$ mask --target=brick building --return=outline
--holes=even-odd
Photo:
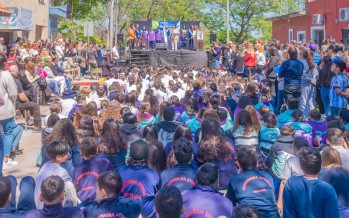
[[[320,44],[322,40],[331,36],[339,42],[342,38],[342,29],[348,28],[349,20],[349,0],[306,0],[304,11],[296,12],[280,16],[269,18],[266,20],[272,21],[272,32],[273,38],[285,43],[292,40],[303,41],[308,41],[311,39],[316,39]]]

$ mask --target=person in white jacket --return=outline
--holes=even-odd
[[[6,55],[1,53],[0,56],[0,95],[2,100],[0,106],[0,125],[2,126],[4,134],[3,139],[4,140],[0,140],[0,176],[2,176],[2,171],[3,167],[8,168],[16,166],[17,162],[10,160],[12,159],[6,158],[4,161],[4,145],[8,145],[12,146],[12,144],[14,137],[13,130],[15,126],[15,118],[14,120],[15,111],[14,107],[18,92],[17,86],[12,76],[9,72],[4,70],[6,63],[7,59]],[[1,133],[0,134],[0,138],[2,138]]]

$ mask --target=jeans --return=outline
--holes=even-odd
[[[14,135],[13,142],[10,144],[8,144],[4,145],[4,156],[10,156],[11,148],[14,149],[16,149],[17,145],[18,145],[23,133],[23,127],[19,125],[16,125],[13,129],[13,137]]]
[[[344,109],[342,108],[332,106],[330,106],[331,111],[331,115],[341,116],[340,115],[342,111]]]
[[[12,146],[14,139],[14,132],[15,124],[14,117],[4,120],[0,120],[0,123],[3,129],[4,133],[4,135],[0,153],[1,162],[1,166],[0,171],[2,171],[2,166],[4,154],[8,153],[9,154],[5,156],[9,156],[10,151],[7,152]]]
[[[315,109],[315,105],[314,104],[315,100],[315,96],[316,92],[315,86],[309,85],[310,86],[305,86],[301,88],[302,92],[300,102],[300,106],[299,108],[302,112],[303,110],[304,117],[307,118],[309,117],[309,111]]]
[[[194,39],[189,39],[189,48],[190,50],[194,50]]]
[[[65,78],[65,81],[67,89],[70,90],[72,89],[71,82],[72,84],[72,79],[70,78]]]
[[[56,80],[52,79],[50,79],[50,83],[53,87],[53,91],[55,94],[59,93],[58,82]]]
[[[87,67],[83,68],[84,67],[80,67],[80,69],[82,77],[86,76],[85,75],[85,73],[87,69]]]
[[[280,113],[281,108],[284,102],[284,99],[283,90],[278,90],[277,99],[277,104],[275,112],[276,115],[279,115]]]
[[[16,195],[17,181],[15,177],[10,175],[8,178],[11,182],[11,200],[6,209],[8,209],[13,213],[20,214],[24,214],[30,210],[35,209],[36,209],[34,198],[34,194],[35,184],[34,178],[30,176],[27,176],[22,179],[20,183],[20,188],[19,186],[20,193],[17,208],[16,207]]]
[[[320,94],[321,92],[321,97],[323,102],[326,116],[327,117],[331,115],[330,100],[330,89],[325,87],[321,87]]]
[[[149,45],[151,49],[155,49],[155,45],[154,47],[155,44],[154,41],[149,41]]]

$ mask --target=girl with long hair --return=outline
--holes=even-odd
[[[93,120],[94,121],[93,124],[95,131],[96,134],[99,134],[99,120],[98,115],[97,104],[93,101],[91,101],[84,107],[76,112],[73,120],[73,124],[75,128],[77,128],[79,124],[80,119],[85,115],[86,115],[90,116]]]
[[[121,108],[122,108],[120,103],[117,101],[114,100],[109,102],[109,106],[107,107],[105,112],[99,116],[99,128],[102,129],[103,127],[104,122],[108,119],[117,119],[117,120],[121,118],[121,113],[120,115]]]
[[[145,127],[143,131],[143,139],[149,144],[150,148],[149,167],[157,171],[159,175],[160,175],[162,171],[166,168],[166,157],[164,149],[164,145],[160,142],[158,140],[158,129],[154,124],[150,124],[146,126]]]
[[[349,171],[343,167],[341,159],[340,154],[335,148],[331,147],[326,147],[322,152],[322,168],[318,175],[319,179],[328,183],[333,187],[336,192],[338,199],[339,208],[342,216],[340,217],[345,217],[345,213],[349,205],[349,186],[347,185],[349,182]]]
[[[169,103],[164,101],[165,102],[160,103],[159,109],[159,113],[156,115],[155,120],[156,118],[156,123],[161,123],[159,122],[163,121],[163,114],[166,107],[170,106],[170,104]]]
[[[320,67],[319,76],[319,81],[321,88],[320,90],[322,102],[323,102],[325,111],[327,117],[331,115],[330,104],[330,92],[331,82],[332,78],[336,75],[331,71],[332,62],[331,57],[327,56],[324,56],[322,59]]]
[[[119,128],[118,121],[115,119],[107,119],[104,123],[100,138],[99,150],[100,154],[99,153],[97,157],[107,158],[113,166],[115,170],[119,169],[122,166],[126,164],[127,145],[121,137],[119,132]]]
[[[239,149],[239,147],[246,146],[258,146],[258,133],[260,126],[257,116],[257,121],[259,125],[259,128],[255,126],[256,122],[252,117],[251,113],[244,109],[240,111],[239,112],[234,122],[233,135],[234,143],[236,148]]]
[[[48,135],[44,141],[43,140],[44,144],[42,147],[42,164],[43,164],[48,161],[49,161],[49,159],[45,154],[45,147],[55,141],[62,141],[68,144],[69,145],[68,160],[67,162],[61,164],[62,167],[66,169],[70,176],[73,178],[73,173],[74,167],[80,164],[82,160],[82,158],[80,155],[80,151],[77,138],[75,129],[70,119],[68,118],[63,118],[58,121],[54,126],[52,130],[51,134]]]
[[[142,101],[140,105],[140,111],[137,115],[138,124],[140,128],[144,129],[147,126],[151,124],[154,124],[156,120],[155,120],[154,116],[150,113],[151,106],[149,102],[145,101]]]
[[[243,95],[239,98],[237,106],[234,112],[234,120],[235,120],[240,110],[245,109],[246,106],[249,105],[253,105],[250,99],[247,95]]]
[[[97,136],[95,132],[93,124],[93,120],[90,116],[86,115],[85,115],[80,119],[78,128],[76,129],[76,133],[79,145],[83,139],[87,137],[93,137],[95,138]]]
[[[302,49],[300,53],[300,61],[303,63],[304,67],[301,83],[301,88],[302,92],[300,100],[300,104],[299,109],[303,111],[304,111],[304,115],[307,119],[309,116],[308,112],[311,110],[315,109],[315,105],[316,85],[319,73],[318,72],[317,68],[315,67],[314,60],[313,52],[307,49]]]
[[[219,180],[218,189],[226,189],[230,180],[233,176],[237,174],[237,170],[235,166],[235,150],[229,138],[225,136],[222,132],[219,123],[216,121],[211,119],[207,119],[202,122],[201,127],[201,135],[202,135],[198,148],[196,160],[197,164],[201,165],[206,162],[214,163],[218,166],[219,170]]]

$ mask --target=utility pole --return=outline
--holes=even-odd
[[[113,40],[113,23],[114,19],[112,18],[114,18],[113,13],[114,15],[114,10],[113,12],[115,0],[111,0],[110,14],[109,25],[109,41],[110,53],[109,51],[110,56],[110,60],[112,60],[112,56]]]
[[[230,19],[229,12],[230,11],[229,8],[230,10],[229,4],[229,0],[226,0],[226,5],[227,9],[225,10],[227,10],[226,17],[226,22],[227,34],[226,38],[227,36],[227,44],[228,44],[230,40],[229,37],[230,28],[229,19],[230,21],[229,17]]]
[[[119,10],[120,0],[113,0],[115,3],[115,40],[117,43],[117,35],[120,31],[119,29],[118,20]],[[120,45],[119,46],[120,48]]]

